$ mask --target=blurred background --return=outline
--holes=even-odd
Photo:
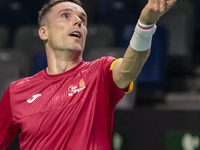
[[[141,73],[135,82],[133,92],[126,94],[117,106],[114,119],[112,150],[200,150],[200,66],[200,0],[178,0],[171,10],[162,17],[157,23],[157,30],[153,37],[151,55],[143,68]],[[0,97],[4,92],[11,82],[26,77],[30,76],[46,68],[47,64],[46,56],[43,44],[38,35],[38,27],[37,22],[38,12],[46,1],[44,0],[0,0]],[[88,34],[85,51],[83,57],[85,61],[91,61],[104,56],[122,57],[128,45],[141,11],[149,0],[82,0],[83,6],[88,16]],[[13,150],[19,149],[18,136],[8,149]]]

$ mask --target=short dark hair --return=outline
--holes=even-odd
[[[43,21],[50,10],[51,8],[59,3],[64,2],[72,2],[77,4],[82,7],[82,4],[80,0],[50,0],[47,4],[46,3],[38,13],[39,14],[38,19],[38,23],[39,27],[43,26],[43,24],[44,26]]]

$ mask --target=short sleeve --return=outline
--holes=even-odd
[[[116,108],[115,107],[117,104],[122,98],[125,94],[126,92],[130,92],[132,89],[133,85],[132,83],[125,89],[120,89],[115,83],[113,79],[112,69],[112,65],[114,64],[117,59],[109,56],[110,57],[105,57],[101,58],[102,60],[102,73],[104,77],[105,81],[105,87],[106,85],[105,89],[108,90],[109,94],[109,98],[110,104],[112,108]]]
[[[133,82],[133,80],[128,86],[128,87],[123,90],[127,93],[130,93],[133,89],[133,84],[134,86]],[[114,63],[118,60],[123,58],[119,58],[119,59],[114,60],[111,65],[110,68],[111,71],[113,68]]]
[[[10,104],[10,100],[9,87],[5,92],[0,102],[0,150],[4,149],[9,146],[14,139],[18,131],[18,129],[14,124],[12,120],[12,114]]]

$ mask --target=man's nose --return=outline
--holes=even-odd
[[[80,26],[81,24],[81,18],[80,20],[79,16],[75,16],[74,23],[74,25],[76,25]]]

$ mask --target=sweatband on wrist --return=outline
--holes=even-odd
[[[145,51],[149,49],[151,47],[152,37],[155,32],[157,27],[156,24],[146,25],[142,24],[139,20],[135,28],[135,30],[132,37],[130,41],[130,45],[134,50],[139,51]]]

